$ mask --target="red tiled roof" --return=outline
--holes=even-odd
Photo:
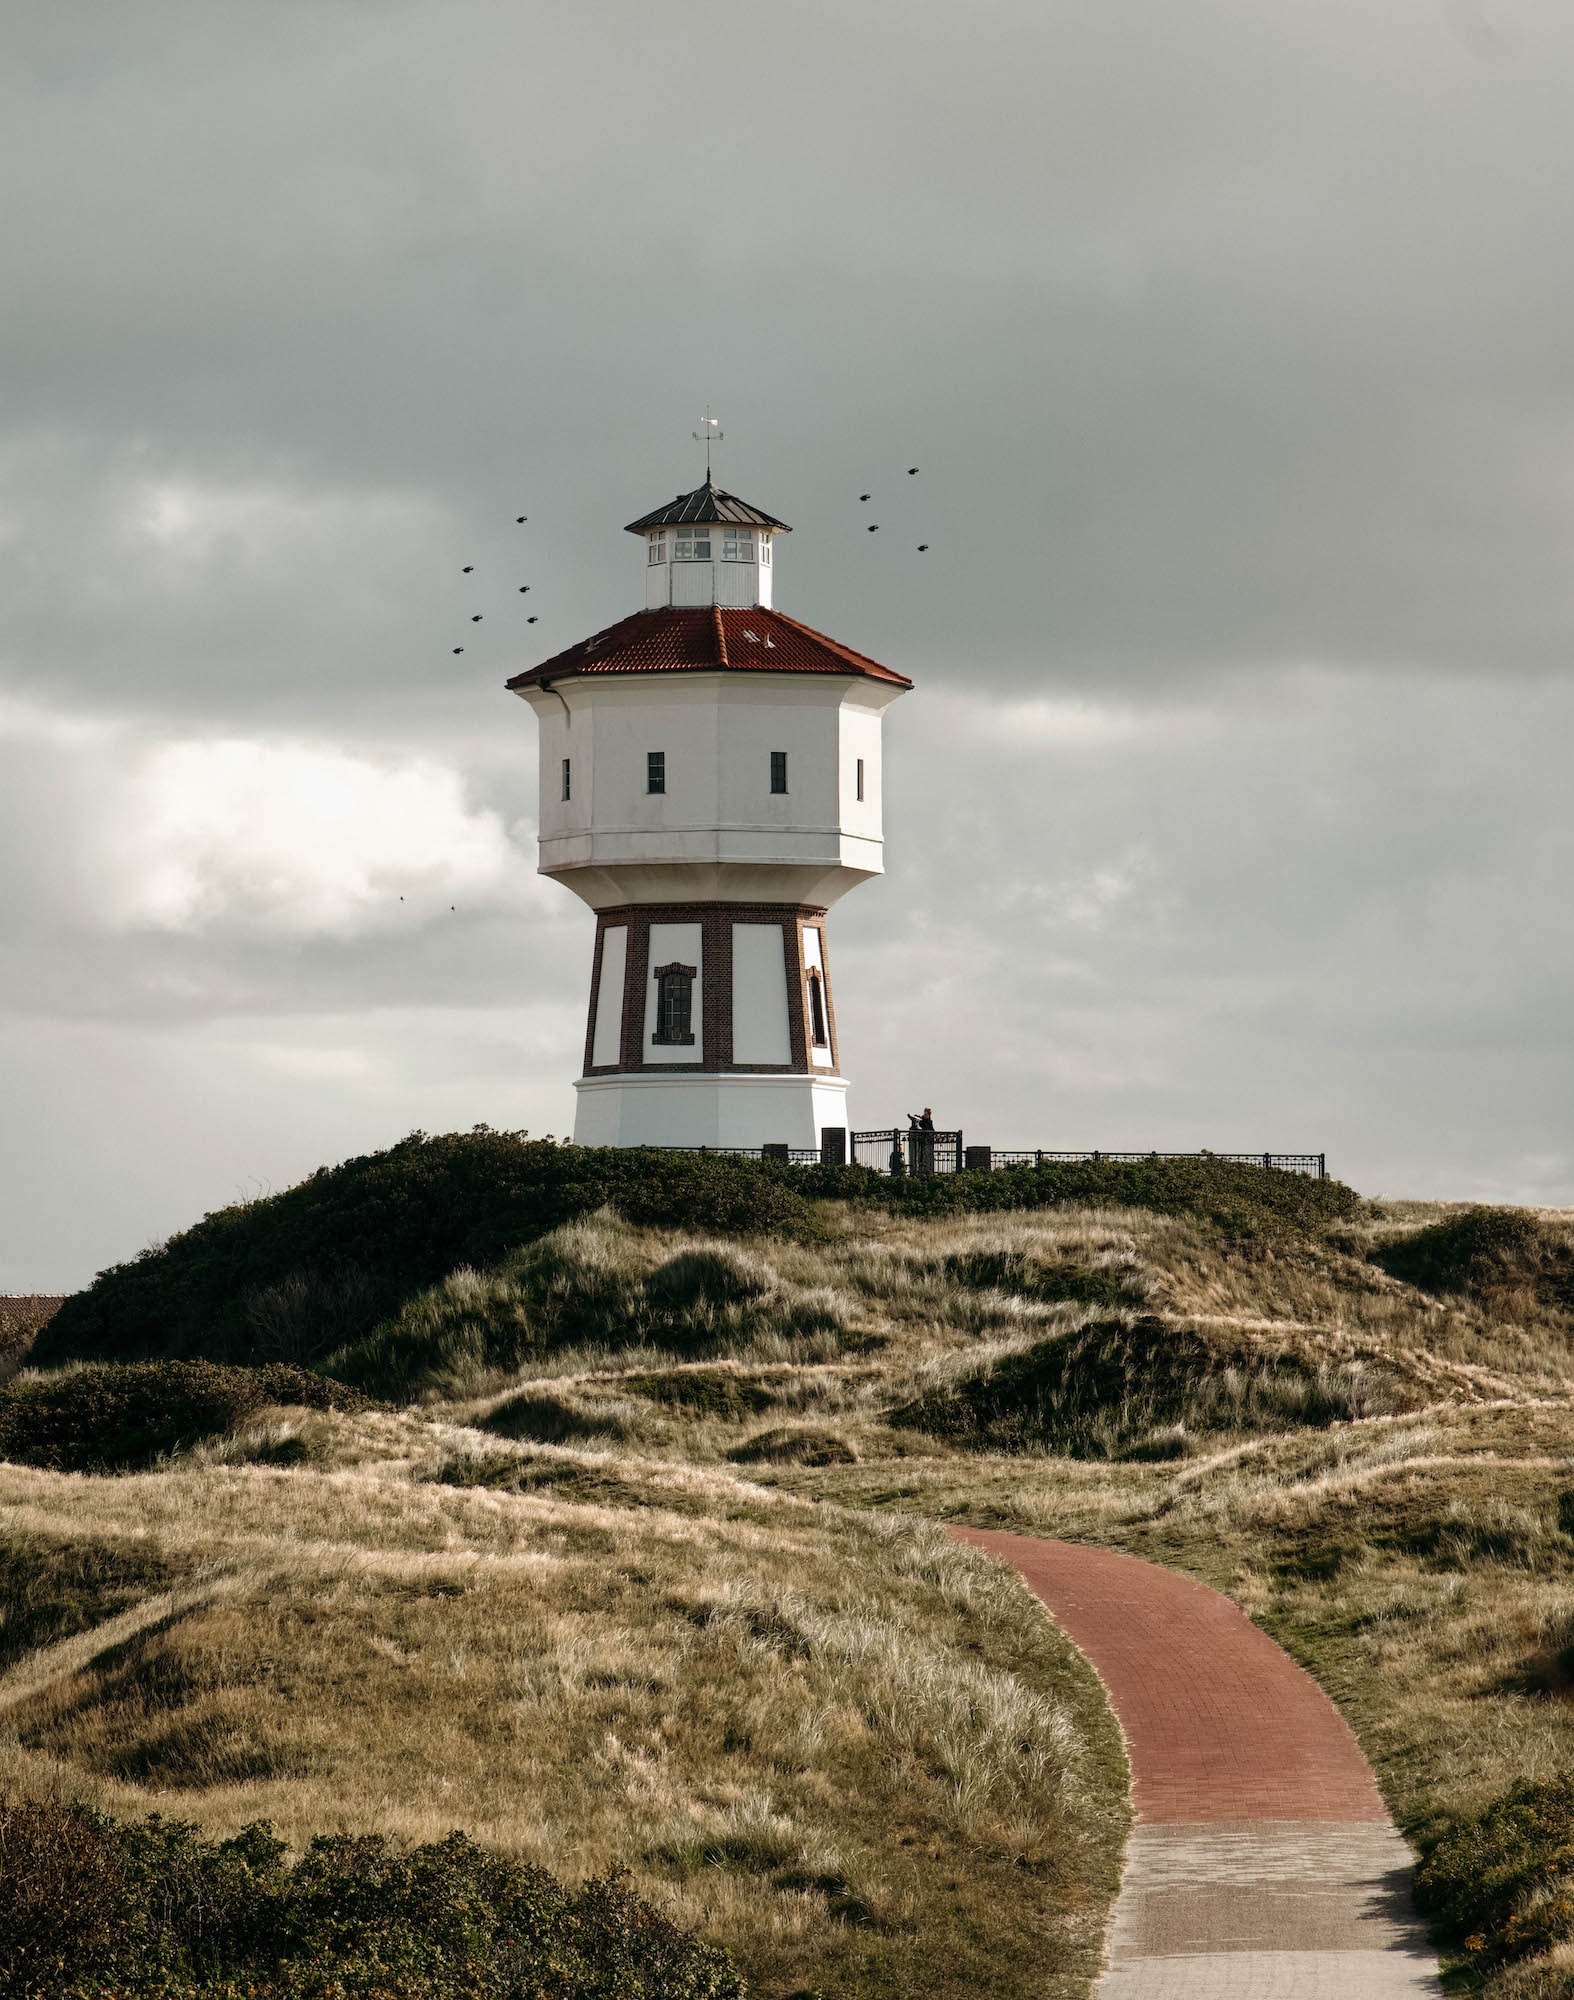
[[[649,609],[637,612],[537,666],[511,677],[505,685],[515,691],[574,675],[697,671],[715,669],[859,675],[904,687],[912,686],[911,680],[783,614],[755,606],[739,609],[710,607]]]

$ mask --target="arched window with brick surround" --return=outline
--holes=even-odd
[[[693,1011],[693,985],[698,968],[674,962],[655,968],[653,975],[657,982],[656,1020],[652,1040],[654,1044],[692,1046],[695,1040],[692,1027]]]

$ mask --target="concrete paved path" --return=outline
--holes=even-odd
[[[1440,1994],[1435,1961],[1409,1907],[1411,1855],[1394,1828],[1353,1734],[1315,1682],[1225,1597],[1168,1569],[1110,1551],[1000,1532],[958,1528],[953,1534],[1015,1566],[1100,1674],[1126,1738],[1136,1815],[1097,2000],[1411,2000]]]

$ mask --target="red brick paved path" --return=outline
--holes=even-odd
[[[1134,1806],[1141,1822],[1284,1821],[1387,1822],[1387,1812],[1353,1734],[1316,1683],[1225,1597],[1170,1570],[1112,1551],[995,1531],[956,1528],[955,1536],[1014,1565],[1099,1673],[1124,1731],[1132,1769]]]

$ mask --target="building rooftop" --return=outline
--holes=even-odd
[[[858,675],[906,688],[913,684],[904,676],[777,611],[757,606],[737,609],[712,606],[689,608],[666,607],[639,611],[535,667],[511,677],[505,685],[515,692],[575,675],[731,670]]]
[[[626,532],[643,533],[664,526],[694,523],[723,523],[764,528],[777,532],[790,533],[788,525],[732,495],[717,489],[708,474],[705,483],[690,493],[677,495],[671,502],[628,525]]]

